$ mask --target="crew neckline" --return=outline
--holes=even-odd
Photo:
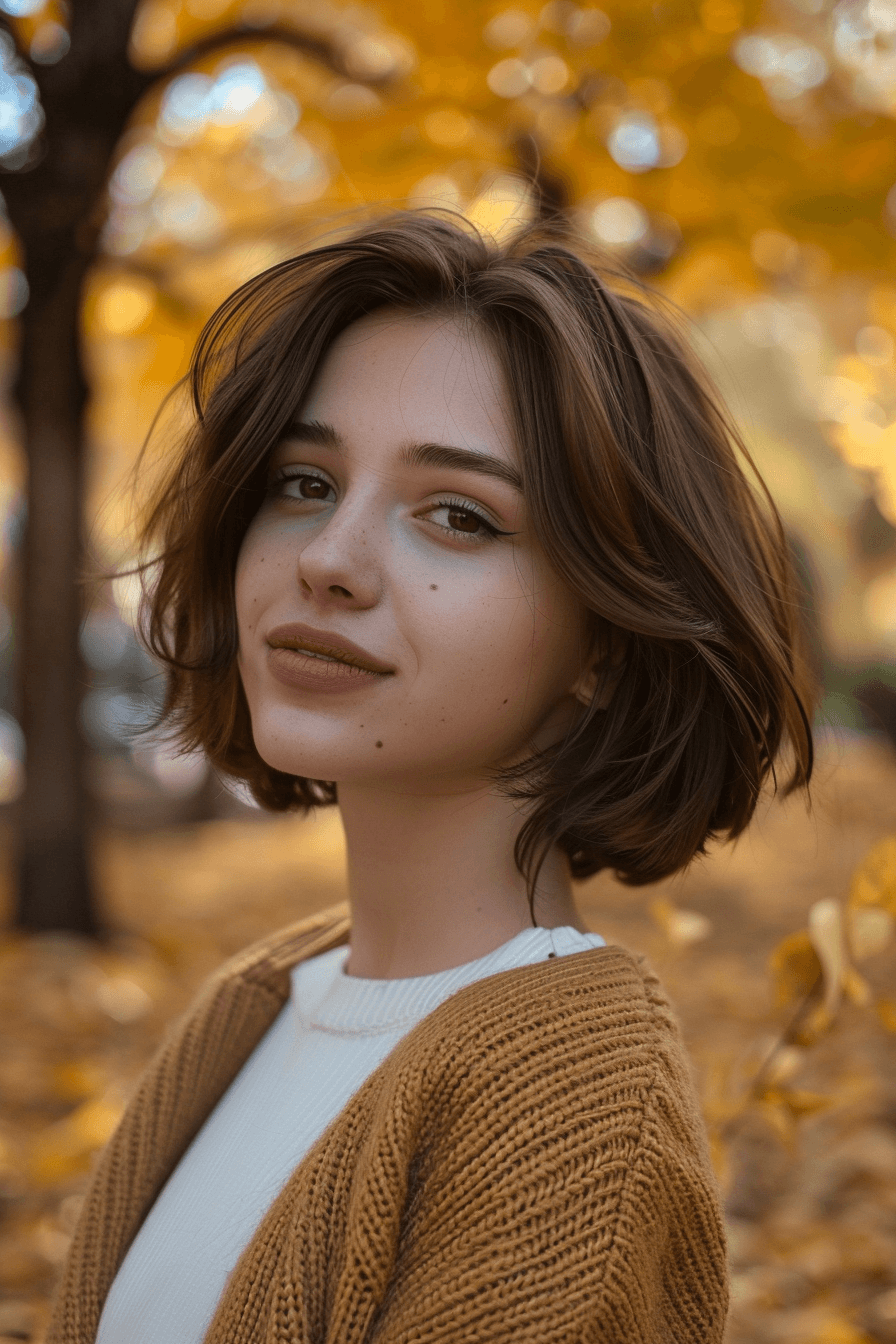
[[[349,945],[340,945],[294,967],[291,973],[293,1006],[301,1029],[314,1028],[341,1034],[370,1035],[406,1026],[418,1021],[455,990],[503,970],[604,945],[604,939],[598,934],[581,932],[569,925],[551,929],[539,927],[524,929],[496,949],[473,961],[427,975],[393,979],[377,979],[347,975],[343,969],[350,953]]]

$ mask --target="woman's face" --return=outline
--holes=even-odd
[[[586,611],[550,568],[529,527],[524,499],[512,481],[518,470],[507,387],[486,336],[466,332],[451,317],[379,312],[354,323],[328,350],[295,426],[272,454],[269,495],[251,524],[239,554],[236,577],[239,664],[258,752],[270,766],[290,774],[348,784],[388,782],[429,791],[459,791],[485,783],[487,769],[524,758],[530,749],[559,737],[571,711],[568,694],[585,663]],[[340,651],[327,636],[347,639],[377,670],[364,670],[325,656]]]

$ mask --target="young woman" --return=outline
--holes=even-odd
[[[810,687],[798,650],[798,598],[775,509],[747,482],[727,420],[665,320],[567,239],[536,229],[498,247],[453,218],[405,213],[278,265],[240,288],[208,322],[190,370],[197,422],[149,519],[147,535],[159,558],[148,604],[148,640],[168,667],[167,720],[271,810],[339,805],[347,840],[349,901],[253,946],[218,972],[150,1065],[93,1178],[55,1303],[51,1344],[436,1344],[649,1344],[721,1341],[727,1298],[724,1238],[717,1191],[678,1029],[659,984],[642,959],[588,931],[576,910],[572,882],[608,867],[633,886],[682,870],[714,838],[741,833],[782,750],[790,757],[789,790],[807,784],[811,768]]]

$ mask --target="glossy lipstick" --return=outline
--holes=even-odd
[[[276,679],[289,686],[331,693],[361,689],[392,675],[394,670],[366,650],[344,636],[296,623],[277,627],[267,635],[269,669]]]

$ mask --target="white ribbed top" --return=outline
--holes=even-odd
[[[104,1305],[96,1344],[201,1344],[231,1270],[291,1172],[356,1091],[410,1028],[458,989],[501,971],[605,945],[602,936],[565,927],[526,929],[481,959],[432,975],[392,980],[365,979],[344,974],[350,948],[344,944],[298,964],[291,972],[291,997],[193,1140],[157,1198],[122,1263]]]

